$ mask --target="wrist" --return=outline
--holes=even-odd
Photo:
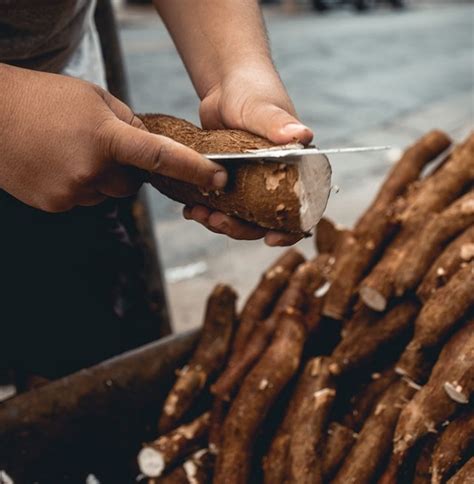
[[[201,100],[209,96],[226,85],[233,84],[237,81],[250,86],[252,91],[255,91],[259,85],[268,87],[269,83],[277,85],[284,90],[280,77],[276,70],[270,57],[263,55],[259,56],[254,53],[252,57],[248,56],[241,59],[234,58],[230,61],[222,64],[212,72],[201,86],[197,86],[197,92]]]
[[[17,108],[17,92],[22,90],[18,85],[16,71],[17,69],[6,64],[0,63],[0,86],[2,86],[2,90],[0,94],[0,139],[2,142],[4,150],[6,150],[6,139],[9,132],[16,123],[15,120],[15,115]]]

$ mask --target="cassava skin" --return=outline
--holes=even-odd
[[[288,471],[288,457],[292,430],[297,418],[298,412],[304,400],[311,392],[312,387],[320,385],[321,381],[313,371],[314,363],[309,362],[305,367],[302,373],[299,375],[296,386],[288,405],[283,420],[280,424],[273,438],[269,449],[263,460],[264,478],[265,484],[271,484],[277,482],[284,482],[287,477]],[[325,374],[328,382],[332,382],[332,376],[326,372]]]
[[[228,400],[233,394],[238,385],[268,346],[282,313],[303,309],[310,294],[325,282],[329,255],[322,255],[312,261],[301,264],[291,276],[287,287],[280,297],[271,315],[262,323],[257,326],[246,345],[229,364],[211,389],[213,393],[223,399]]]
[[[158,426],[160,434],[168,432],[179,425],[185,415],[210,379],[222,368],[228,355],[235,325],[235,308],[236,294],[231,287],[218,283],[209,297],[202,331],[198,345],[188,365],[180,370],[178,377],[165,402]]]
[[[412,237],[417,238],[424,225],[429,214],[440,212],[459,196],[474,181],[474,135],[471,135],[462,148],[453,152],[451,157],[435,172],[421,182],[411,190],[407,190],[407,195],[399,201],[401,214],[397,215],[397,219],[402,225],[401,229],[385,252],[380,260],[360,284],[360,296],[365,303],[376,310],[383,311],[394,292],[394,279],[400,265],[407,253],[407,248]]]
[[[331,169],[327,158],[322,155],[317,155],[309,160],[290,165],[273,162],[258,163],[238,161],[225,163],[229,176],[229,182],[225,189],[220,191],[210,191],[160,175],[152,175],[151,180],[152,185],[165,195],[188,206],[203,205],[256,224],[265,228],[294,233],[307,233],[317,224],[325,209],[330,190]],[[149,131],[169,137],[203,154],[210,153],[232,153],[272,147],[272,143],[255,135],[240,130],[203,130],[183,120],[168,116],[147,114],[139,116]]]
[[[373,408],[376,402],[385,391],[398,377],[392,367],[381,373],[375,373],[371,375],[371,381],[357,394],[351,399],[349,412],[342,418],[342,423],[347,427],[358,433]]]
[[[437,171],[427,178],[414,190],[409,195],[404,201],[405,206],[398,218],[404,226],[410,225],[417,226],[420,220],[424,218],[427,213],[432,212],[438,212],[447,206],[462,194],[464,190],[470,186],[474,180],[474,132],[466,140]]]
[[[446,284],[453,274],[457,272],[462,265],[474,258],[474,225],[467,229],[447,246],[444,250],[438,257],[432,265],[430,270],[426,274],[417,290],[417,295],[421,301],[426,302],[434,293],[438,288]]]
[[[281,256],[266,270],[257,286],[249,296],[240,314],[239,323],[233,343],[231,355],[224,371],[219,377],[212,388],[213,393],[223,399],[228,400],[235,389],[236,383],[240,383],[250,368],[267,347],[276,327],[278,320],[278,314],[282,308],[281,300],[286,301],[282,294],[296,268],[304,262],[304,257],[294,249],[289,249]]]
[[[323,311],[325,315],[337,319],[341,319],[347,314],[356,289],[363,276],[367,273],[386,242],[394,232],[394,226],[391,215],[392,204],[398,196],[402,195],[410,184],[418,179],[424,167],[446,149],[452,143],[446,134],[437,130],[433,130],[422,137],[413,145],[408,148],[393,168],[379,190],[375,199],[356,224],[354,230],[354,243],[351,252],[345,252],[337,263],[335,271],[335,280],[327,295]]]
[[[474,483],[474,457],[471,457],[464,465],[446,484],[470,484]]]
[[[413,484],[431,484],[431,466],[433,449],[435,444],[437,440],[437,436],[433,434],[433,435],[428,436],[423,445],[417,460],[414,471],[413,478]],[[382,482],[378,484],[384,484]]]
[[[208,446],[210,451],[214,454],[216,454],[220,451],[221,435],[222,426],[225,420],[228,409],[229,403],[217,397],[214,397],[212,405],[210,419],[210,425],[208,441]]]
[[[224,424],[221,451],[218,455],[216,470],[213,482],[217,484],[246,484],[249,477],[255,438],[262,422],[277,398],[299,367],[306,334],[303,317],[299,312],[282,315],[272,342],[260,359],[245,379],[230,409]]]
[[[256,287],[252,292],[245,303],[239,317],[239,325],[237,329],[232,347],[232,352],[229,364],[232,365],[238,358],[240,353],[245,346],[254,329],[257,325],[271,314],[273,307],[281,292],[286,286],[291,275],[300,264],[304,262],[305,258],[301,253],[294,249],[288,249],[265,271]]]
[[[201,449],[193,454],[184,462],[165,476],[149,480],[149,484],[205,484],[209,483],[212,477],[212,473],[215,459],[212,453],[207,449]]]
[[[331,357],[332,361],[330,366],[330,370],[333,374],[338,375],[346,373],[357,368],[370,361],[377,352],[382,348],[390,344],[408,330],[417,314],[419,309],[418,303],[408,300],[397,305],[385,314],[381,319],[377,320],[372,324],[354,327],[353,331],[346,335],[334,350]]]
[[[343,235],[347,230],[341,226],[336,225],[333,221],[325,217],[323,217],[316,226],[315,237],[315,247],[318,254],[333,254],[335,253]]]
[[[138,463],[140,471],[147,477],[157,477],[163,474],[166,470],[193,451],[198,450],[205,440],[209,432],[210,418],[209,412],[205,413],[190,423],[181,425],[174,430],[145,445],[138,455]]]
[[[377,311],[385,311],[394,291],[394,276],[397,270],[401,260],[405,254],[405,248],[415,234],[410,230],[406,230],[402,229],[394,238],[388,247],[384,252],[381,258],[368,274],[361,282],[359,291],[362,301],[371,308]]]
[[[365,422],[356,442],[331,484],[367,484],[372,482],[380,471],[381,467],[391,450],[393,433],[402,408],[411,398],[416,390],[400,379],[389,386],[380,398],[370,415]]]
[[[347,230],[342,233],[335,255],[335,261],[331,285],[326,295],[322,311],[324,316],[339,320],[344,319],[345,313],[340,310],[340,297],[346,288],[342,287],[346,284],[340,280],[342,276],[342,267],[345,265],[348,258],[352,258],[357,248],[357,239],[352,231]],[[352,301],[352,291],[349,300],[348,304]]]
[[[328,286],[329,282],[325,282],[315,293],[309,296],[307,307],[305,314],[305,324],[310,334],[317,334],[321,328],[322,316],[322,309],[324,301],[325,290]]]
[[[417,295],[421,301],[426,302],[440,287],[445,285],[454,274],[466,263],[474,259],[474,225],[464,231],[461,235],[452,241],[435,261],[424,277],[422,282],[417,290]]]
[[[416,394],[403,410],[398,421],[394,437],[394,460],[397,464],[398,470],[402,469],[410,451],[417,442],[429,433],[437,431],[443,422],[447,421],[462,405],[449,397],[444,388],[446,382],[459,380],[474,367],[474,321],[466,324],[455,333],[444,347],[431,373],[429,380]],[[471,388],[464,388],[468,401],[474,389],[474,382],[471,381]]]
[[[432,484],[440,484],[446,481],[449,476],[456,470],[473,447],[474,443],[474,410],[471,409],[451,422],[444,430],[434,448],[432,460]]]
[[[361,234],[373,232],[373,224],[387,209],[394,200],[405,192],[407,186],[418,179],[424,167],[433,160],[450,146],[451,141],[447,134],[438,130],[432,130],[417,140],[414,144],[407,148],[400,159],[394,166],[383,183],[378,192],[376,197],[370,206],[356,224],[355,228],[356,234]]]
[[[441,251],[446,243],[469,227],[474,227],[474,191],[470,191],[462,197],[451,204],[448,208],[431,218],[417,238],[412,239],[405,258],[401,263],[394,279],[395,292],[397,296],[401,296],[408,290],[413,289],[418,285],[422,278]]]
[[[344,339],[350,337],[350,334],[355,331],[356,332],[360,331],[360,327],[363,326],[369,328],[377,322],[384,314],[375,311],[360,303],[355,305],[353,309],[353,313],[351,317],[343,322],[341,333],[341,337]]]
[[[331,422],[328,427],[326,441],[321,457],[321,462],[323,482],[328,482],[334,475],[349,452],[357,437],[353,430],[337,422]]]
[[[311,373],[311,367],[307,364],[304,371],[299,375],[295,389],[289,402],[283,419],[278,428],[273,438],[269,449],[263,459],[264,479],[265,484],[271,484],[277,482],[284,482],[287,476],[288,460],[288,454],[292,428],[296,417],[299,406],[306,393],[306,389],[311,386],[314,379]]]
[[[327,423],[336,393],[334,376],[329,372],[330,357],[317,357],[308,361],[305,370],[312,378],[306,386],[297,408],[290,431],[288,454],[287,484],[317,484],[323,482],[322,463],[322,451],[325,440]]]
[[[440,346],[453,328],[474,304],[474,261],[471,261],[454,275],[447,284],[438,290],[425,304],[415,322],[415,329],[414,336],[403,352],[396,366],[396,371],[418,383],[423,383],[419,370],[432,360],[431,354],[436,353],[436,349]]]

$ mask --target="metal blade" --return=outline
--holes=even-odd
[[[327,149],[313,148],[287,148],[277,149],[279,148],[258,150],[244,153],[212,153],[203,155],[208,159],[217,161],[220,160],[229,160],[256,161],[273,160],[277,159],[282,162],[286,162],[287,157],[289,162],[294,162],[294,158],[307,155],[324,154],[337,154],[356,153],[388,150],[391,146],[372,146],[370,147],[358,147],[336,148]]]

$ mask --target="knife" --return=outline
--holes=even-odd
[[[345,148],[339,148],[321,149],[313,146],[305,147],[299,144],[290,144],[292,145],[278,146],[273,148],[252,150],[242,153],[211,153],[202,155],[213,161],[252,161],[256,162],[269,161],[279,161],[285,163],[294,163],[300,161],[302,156],[315,155],[324,155],[371,152],[386,150],[390,149],[390,146],[349,147]]]

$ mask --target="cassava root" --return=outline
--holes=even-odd
[[[474,259],[474,225],[467,229],[447,246],[434,262],[431,267],[427,272],[417,290],[417,295],[422,302],[426,302],[436,291],[439,288],[447,283],[452,276],[458,271],[461,266]]]
[[[179,426],[174,430],[145,445],[138,455],[138,463],[140,471],[147,477],[157,477],[163,474],[167,469],[194,450],[198,450],[205,440],[209,431],[210,416],[207,412],[190,423]]]
[[[394,280],[399,267],[408,252],[411,238],[418,236],[420,231],[426,223],[426,218],[431,214],[438,213],[455,200],[474,180],[474,135],[471,135],[461,150],[455,150],[444,164],[430,176],[424,179],[395,204],[396,219],[401,228],[382,257],[367,276],[361,281],[359,293],[362,299],[367,305],[376,310],[383,311],[395,292]]]
[[[306,330],[301,313],[295,312],[291,314],[285,313],[280,318],[276,332],[270,345],[257,363],[244,380],[237,395],[232,404],[223,427],[223,437],[217,461],[214,482],[220,484],[246,483],[249,477],[251,461],[255,436],[262,422],[270,408],[280,393],[298,369],[306,335]]]
[[[281,292],[286,286],[289,278],[299,264],[300,265],[305,260],[302,254],[294,249],[289,249],[270,266],[263,274],[260,281],[248,298],[243,308],[239,317],[239,323],[233,343],[232,352],[229,364],[231,365],[245,346],[254,328],[262,321],[269,316],[273,308],[275,302]]]
[[[214,289],[208,301],[202,332],[197,348],[190,362],[179,371],[179,376],[165,402],[158,426],[160,433],[165,433],[175,428],[190,409],[194,402],[210,379],[223,367],[230,348],[235,324],[235,309],[236,293],[228,286],[219,284]]]
[[[418,179],[423,168],[450,145],[451,141],[447,135],[440,131],[434,130],[419,139],[415,144],[408,148],[389,174],[373,202],[356,224],[354,230],[351,250],[344,252],[336,265],[334,282],[328,293],[323,310],[325,315],[336,319],[342,319],[347,313],[357,286],[376,258],[386,240],[390,238],[394,231],[394,225],[392,221],[392,205],[396,198],[404,193],[408,185]]]
[[[282,312],[304,311],[304,305],[315,291],[324,283],[330,270],[328,256],[322,254],[314,260],[301,264],[291,276],[287,287],[277,302],[271,315],[257,326],[245,347],[232,358],[224,371],[211,389],[213,393],[223,399],[229,399],[239,383],[267,347],[272,337]],[[311,323],[314,327],[314,314]]]
[[[436,484],[469,479],[473,441],[472,402],[474,387],[474,228],[472,191],[474,186],[474,134],[455,148],[433,169],[428,164],[447,147],[450,139],[435,130],[418,141],[395,166],[373,203],[350,231],[322,218],[317,228],[316,246],[319,256],[306,262],[298,252],[288,251],[270,267],[248,299],[240,315],[240,326],[217,370],[210,372],[202,388],[189,396],[199,411],[211,408],[206,436],[172,459],[156,482],[181,475],[181,480],[164,482],[189,482],[183,472],[183,464],[197,448],[207,447],[217,462],[206,478],[218,484],[277,483],[325,483]],[[167,438],[197,415],[190,407],[173,426],[176,430],[161,437]],[[197,130],[191,125],[184,130]]]
[[[463,317],[474,304],[474,260],[457,272],[446,285],[438,290],[425,304],[415,322],[415,335],[401,356],[396,366],[396,371],[418,383],[422,382],[423,367],[433,359],[432,355],[436,350],[459,320]]]
[[[473,448],[474,442],[474,410],[471,409],[451,422],[444,430],[433,449],[432,464],[432,484],[440,484],[446,481],[449,476],[459,467],[463,460]]]
[[[329,370],[329,357],[317,357],[308,361],[304,372],[309,374],[308,383],[304,389],[304,394],[301,394],[291,426],[288,453],[287,474],[286,479],[289,484],[314,484],[323,482],[322,453],[325,442],[327,423],[336,393],[336,387],[334,379]]]
[[[269,229],[298,233],[307,233],[315,226],[323,214],[329,195],[331,183],[331,169],[326,156],[317,154],[294,164],[284,164],[277,162],[254,163],[234,160],[226,165],[230,181],[223,190],[215,191],[205,187],[199,187],[161,175],[152,175],[151,180],[152,185],[165,195],[188,206],[203,205]],[[203,130],[183,120],[169,116],[146,114],[139,116],[150,132],[171,138],[203,154],[218,153],[243,153],[258,149],[265,149],[273,147],[272,143],[258,136],[239,130]]]
[[[472,373],[474,366],[474,321],[466,324],[450,339],[443,349],[431,373],[429,380],[416,394],[403,410],[398,421],[394,436],[394,442],[393,467],[399,471],[403,467],[409,452],[418,441],[429,433],[438,431],[441,424],[452,416],[462,403],[454,400],[446,393],[444,388],[447,381],[456,382],[462,379],[468,373]],[[462,389],[468,401],[474,389],[474,379],[470,378],[470,387],[464,387]]]

